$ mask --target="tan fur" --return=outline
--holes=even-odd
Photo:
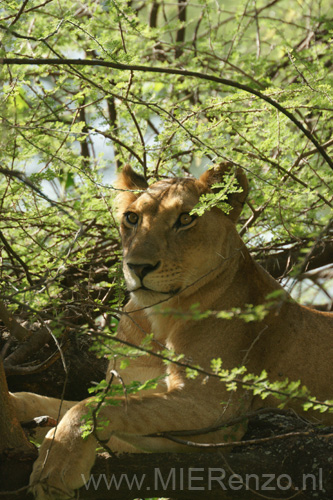
[[[166,349],[185,356],[182,361],[211,371],[211,359],[221,357],[225,369],[246,365],[249,372],[258,374],[266,368],[270,380],[301,380],[319,400],[332,399],[333,316],[300,306],[284,293],[261,322],[246,322],[236,317],[231,320],[217,319],[214,315],[199,321],[194,321],[188,313],[193,304],[197,304],[201,311],[231,310],[264,303],[268,294],[281,289],[280,285],[253,261],[235,229],[235,224],[247,194],[247,181],[241,170],[235,173],[244,191],[228,197],[232,209],[228,216],[216,207],[195,219],[187,225],[180,225],[179,216],[190,212],[203,192],[211,192],[212,184],[221,180],[229,165],[223,165],[206,173],[199,179],[177,179],[160,181],[148,188],[144,179],[127,167],[118,180],[118,206],[122,216],[121,226],[124,254],[124,274],[131,297],[119,326],[118,338],[140,345],[146,333],[153,333],[152,349],[156,352]],[[187,451],[182,446],[165,439],[148,438],[143,436],[161,431],[195,429],[211,426],[265,405],[278,405],[279,401],[272,397],[263,401],[242,388],[231,394],[217,378],[200,375],[194,380],[187,378],[184,367],[165,363],[150,354],[134,359],[121,375],[125,383],[163,376],[156,390],[124,398],[119,398],[119,406],[105,406],[101,413],[110,423],[99,434],[100,440],[110,439],[109,444],[114,450]],[[53,430],[49,432],[43,444],[31,478],[34,493],[39,500],[57,498],[55,489],[60,489],[64,498],[83,484],[81,473],[87,478],[94,461],[96,442],[92,436],[83,441],[80,435],[81,418],[86,412],[86,401],[75,405],[67,412],[58,426],[49,456],[44,464],[53,435]],[[228,429],[192,439],[215,442],[242,436],[243,429]],[[36,402],[37,395],[25,394],[25,417]],[[318,414],[318,420],[333,422],[332,414]],[[138,217],[134,225],[125,218],[128,211]],[[119,363],[115,360],[112,365],[119,369]],[[43,485],[37,483],[41,479],[46,479]]]

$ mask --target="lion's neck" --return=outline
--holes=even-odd
[[[218,275],[211,285],[211,290],[207,292],[210,296],[208,299],[210,308],[218,310],[238,308],[245,304],[249,304],[256,305],[264,303],[268,295],[276,290],[283,290],[279,283],[270,276],[251,256],[247,248],[244,246],[235,260],[230,267],[231,269]],[[221,280],[223,280],[223,287],[221,287]]]
[[[258,305],[264,302],[268,294],[275,290],[282,288],[262,267],[253,260],[245,246],[244,246],[217,269],[203,278],[197,286],[189,287],[182,292],[171,298],[156,305],[145,308],[145,312],[150,322],[155,339],[165,343],[171,331],[184,329],[194,319],[196,314],[203,313],[207,311],[230,311],[234,308],[239,308],[247,304]]]

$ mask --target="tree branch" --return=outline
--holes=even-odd
[[[32,332],[23,327],[20,323],[18,323],[16,319],[10,314],[5,305],[1,300],[0,302],[0,319],[13,337],[14,337],[21,342],[31,336]]]
[[[182,500],[232,500],[287,499],[295,497],[299,500],[326,500],[332,497],[333,489],[333,471],[331,461],[333,449],[333,428],[314,428],[304,421],[291,413],[283,415],[272,411],[272,414],[260,415],[250,421],[243,445],[222,454],[221,451],[210,453],[179,453],[125,454],[114,457],[104,454],[98,456],[91,475],[84,478],[88,483],[79,490],[81,500],[106,500],[115,498],[119,500],[158,497],[170,497]],[[12,496],[10,491],[2,491],[0,497],[9,500]],[[24,491],[13,498],[17,500],[28,500]],[[0,483],[0,489],[5,490],[8,483]],[[12,484],[12,489],[17,488]]]
[[[291,120],[314,145],[329,166],[333,171],[333,161],[323,147],[319,143],[311,132],[305,128],[303,124],[290,112],[276,101],[265,94],[248,86],[232,80],[218,77],[214,75],[209,75],[193,71],[181,70],[176,68],[158,67],[150,67],[139,65],[129,65],[107,61],[92,59],[75,59],[53,58],[44,59],[42,58],[31,59],[27,58],[0,58],[0,64],[17,65],[55,65],[86,66],[99,66],[128,71],[153,72],[153,73],[177,75],[188,77],[192,77],[203,80],[215,82],[224,85],[239,89],[256,96],[265,101],[277,109]]]
[[[292,248],[288,248],[284,250],[258,259],[261,265],[276,279],[288,274],[288,273],[298,261],[302,254],[302,250],[306,245],[302,245]],[[317,245],[315,246],[310,258],[307,262],[306,270],[309,271],[333,263],[333,241],[322,241]]]
[[[24,0],[18,12],[15,16],[13,20],[10,25],[11,28],[19,19],[23,13],[27,4],[28,4],[29,0]]]
[[[27,280],[32,287],[34,284],[28,267],[24,261],[21,258],[15,251],[9,243],[1,230],[0,231],[0,239],[2,242],[7,252],[9,257],[11,257],[11,256],[18,261],[23,268],[25,272]],[[11,170],[10,170],[7,172],[15,172]],[[0,173],[2,173],[1,168],[0,169]]]

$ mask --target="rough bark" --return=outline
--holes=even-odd
[[[31,469],[31,465],[37,454],[34,447],[27,439],[17,419],[14,409],[11,404],[9,397],[7,385],[2,362],[0,357],[0,491],[4,488],[10,490],[26,486]]]
[[[7,450],[18,450],[24,452],[29,452],[33,448],[27,439],[18,421],[13,407],[11,404],[9,397],[7,384],[2,362],[0,357],[0,454]]]

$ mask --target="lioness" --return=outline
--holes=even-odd
[[[139,356],[123,371],[116,359],[111,366],[119,372],[125,384],[133,380],[141,381],[161,377],[156,389],[118,399],[118,405],[104,405],[99,416],[109,424],[97,433],[100,440],[109,440],[109,446],[116,451],[189,451],[186,447],[166,439],[145,436],[163,431],[178,431],[204,428],[227,422],[234,417],[265,405],[276,405],[280,402],[272,397],[262,400],[243,388],[231,393],[218,378],[205,375],[204,371],[211,373],[211,359],[221,357],[225,369],[246,365],[249,372],[259,374],[265,368],[270,380],[301,380],[320,401],[333,397],[333,315],[315,311],[297,304],[285,293],[280,294],[262,321],[246,322],[236,315],[231,319],[219,319],[213,314],[197,321],[190,316],[191,306],[196,303],[201,311],[230,311],[234,308],[244,309],[248,304],[257,305],[265,303],[269,294],[282,287],[253,260],[236,231],[235,225],[247,195],[248,187],[245,175],[239,170],[236,175],[242,191],[229,196],[228,202],[233,209],[227,215],[215,207],[198,217],[190,214],[202,194],[210,192],[214,183],[221,181],[230,165],[222,165],[204,173],[198,180],[192,178],[162,180],[148,187],[145,179],[126,166],[120,175],[117,184],[121,191],[118,199],[124,255],[124,274],[131,298],[120,321],[118,338],[137,345],[141,344],[146,332],[153,332],[152,349],[155,353],[165,349],[184,356],[178,364],[166,364],[159,358],[151,354]],[[56,430],[49,431],[43,443],[31,477],[32,488],[37,500],[69,498],[83,483],[82,474],[87,479],[95,458],[96,439],[92,435],[83,441],[81,436],[82,416],[87,413],[86,401],[78,403],[65,402],[61,412],[65,414]],[[27,393],[16,393],[12,397],[22,421],[41,413],[57,417],[59,401]],[[242,430],[229,427],[204,436],[195,436],[192,440],[216,442],[229,439],[229,435],[241,437]],[[185,367],[187,363],[203,369],[195,379],[187,378]],[[317,417],[333,422],[332,413]]]

